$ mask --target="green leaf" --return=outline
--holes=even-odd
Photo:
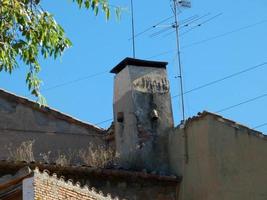
[[[121,8],[120,7],[116,7],[115,10],[116,15],[117,19],[119,19],[120,21],[121,17]]]
[[[85,8],[89,9],[90,7],[90,0],[85,0],[84,5],[85,3]]]
[[[39,78],[39,73],[41,70],[41,66],[39,62],[39,57],[41,56],[45,58],[52,57],[56,59],[62,55],[66,49],[72,46],[71,41],[67,38],[63,28],[57,23],[52,14],[46,11],[44,11],[40,5],[40,0],[0,0],[0,59],[0,71],[4,71],[13,74],[14,69],[18,67],[18,61],[22,62],[29,67],[28,71],[26,73],[26,83],[31,93],[38,98],[40,102],[43,101],[40,90],[41,82]],[[106,19],[110,19],[110,8],[107,0],[71,0],[81,8],[92,9],[95,15],[98,15],[100,8],[105,14]],[[117,9],[115,13],[119,13]]]
[[[95,13],[95,15],[98,15],[99,9],[97,5],[94,9]]]

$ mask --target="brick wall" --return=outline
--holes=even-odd
[[[81,188],[79,184],[74,185],[69,179],[69,181],[65,181],[65,180],[61,178],[57,178],[57,176],[55,175],[51,176],[47,173],[46,172],[40,173],[39,170],[35,170],[34,173],[33,179],[34,195],[34,199],[37,200],[109,200],[113,199],[109,196],[104,196],[101,192],[97,193],[94,189],[90,189],[86,186]]]

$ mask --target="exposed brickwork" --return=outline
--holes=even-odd
[[[112,198],[118,197],[119,199],[136,200],[177,200],[177,195],[179,192],[179,188],[181,180],[181,177],[171,176],[167,176],[155,174],[147,173],[146,171],[138,172],[130,171],[119,169],[106,169],[94,168],[83,166],[61,166],[48,164],[34,163],[16,162],[0,161],[0,176],[7,174],[13,174],[22,168],[26,166],[30,167],[31,169],[35,169],[37,166],[40,171],[45,171],[49,170],[50,174],[56,173],[58,177],[64,176],[66,180],[72,179],[74,183],[79,182],[83,185],[90,185],[90,188],[94,187],[98,191],[103,191],[104,194],[111,194]],[[62,179],[63,183],[65,181]]]
[[[78,183],[74,185],[71,180],[67,181],[66,181],[62,178],[57,178],[57,176],[55,173],[52,177],[46,172],[41,173],[37,168],[35,171],[34,169],[34,174],[33,178],[34,178],[33,184],[34,188],[34,199],[37,200],[109,200],[113,199],[109,196],[105,197],[101,192],[97,192],[93,189],[94,188],[90,189],[86,186],[84,187],[80,187],[79,183]]]

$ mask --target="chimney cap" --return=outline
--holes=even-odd
[[[163,68],[166,69],[167,62],[151,61],[138,59],[126,57],[124,60],[123,60],[110,71],[110,73],[114,73],[116,74],[118,73],[128,65],[138,66],[145,67]]]

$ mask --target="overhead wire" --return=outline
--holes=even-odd
[[[261,24],[263,24],[267,22],[267,19],[251,24],[235,29],[231,31],[226,32],[221,34],[210,37],[203,40],[198,41],[182,46],[181,49],[183,49],[198,45],[204,43],[208,42],[209,41],[218,39],[241,31],[247,29],[257,26]],[[165,51],[151,56],[146,58],[148,59],[164,55],[171,53],[176,51],[176,49],[170,49],[172,50]]]
[[[92,74],[82,77],[72,80],[61,83],[53,86],[42,89],[42,93],[43,92],[55,89],[61,87],[68,85],[69,85],[85,80],[96,77],[97,76],[102,75],[108,73],[108,71],[102,71],[104,72],[100,72],[98,73]]]
[[[256,26],[267,22],[267,19],[259,22],[242,27],[225,33],[203,40],[186,45],[180,48],[187,48],[196,45],[212,40],[220,38],[228,35],[234,33]],[[57,85],[42,89],[42,91],[47,91],[51,90],[68,85],[81,81],[92,78],[96,76],[104,74],[108,72],[109,71],[103,71],[105,72],[101,72],[94,74],[79,78],[69,81],[58,84]],[[145,59],[149,59],[171,53],[176,51],[176,49],[172,49],[172,50],[167,51],[157,54],[153,56],[148,57]]]
[[[267,122],[262,124],[261,124],[254,127],[251,129],[257,129],[262,127],[267,126]]]
[[[184,94],[187,94],[204,88],[209,86],[223,81],[231,78],[242,74],[256,69],[261,67],[267,65],[267,62],[263,62],[263,63],[247,68],[243,70],[229,75],[221,78],[214,81],[209,82],[205,84],[201,85],[189,90],[184,92]],[[267,94],[260,96],[241,103],[230,106],[226,108],[220,110],[216,113],[222,112],[227,110],[238,106],[239,104],[242,105],[246,103],[250,102],[254,99],[256,100],[263,97],[267,96]],[[113,120],[111,117],[110,119],[104,120],[96,123],[95,125],[100,125],[102,124]],[[172,99],[177,97],[181,94],[176,95],[172,96]]]
[[[182,47],[183,49],[186,48],[197,45],[213,40],[223,37],[224,37],[231,34],[247,29],[267,22],[267,19],[256,23],[241,27],[228,32],[225,32],[225,33],[214,36],[200,41],[194,42],[190,44],[183,46]]]
[[[151,36],[148,37],[152,37],[151,38],[159,35],[167,31],[172,30],[174,25],[168,25],[170,26],[166,27],[163,29],[149,35]]]
[[[78,82],[88,79],[93,78],[93,77],[107,73],[109,71],[103,71],[105,72],[101,72],[94,74],[79,78],[69,81],[58,84],[47,88],[42,89],[42,93],[43,92],[55,89],[61,87],[72,84]],[[165,19],[158,23],[159,24],[165,21],[171,17],[169,17]],[[174,51],[172,49],[172,51],[168,51],[167,53],[172,52]],[[167,52],[163,52],[163,54],[159,54],[161,55],[165,54]],[[155,55],[157,56],[152,56],[154,57],[159,56],[159,55]],[[173,27],[169,27],[170,29]],[[190,17],[192,18],[195,16]],[[163,31],[165,30],[160,30]],[[152,58],[151,56],[150,58]],[[147,59],[149,59],[148,57]]]
[[[178,49],[174,49],[166,51],[165,51],[154,55],[149,57],[144,58],[146,59],[149,59],[157,57],[171,53],[178,51],[176,50]]]
[[[241,27],[237,29],[215,36],[196,42],[183,46],[182,48],[186,48],[200,44],[208,41],[217,39],[234,33],[241,31],[245,29],[251,28],[253,27],[267,22],[267,20],[263,20],[261,21],[256,23]],[[105,72],[101,72],[83,77],[79,78],[56,85],[51,87],[45,88],[41,91],[47,91],[51,90],[68,85],[84,80],[92,78],[96,76],[104,74],[108,72],[109,71],[103,71]],[[253,69],[246,69],[246,70],[239,72],[236,73],[232,75],[230,75],[221,79],[216,80],[208,83],[201,86],[197,87],[185,92],[184,94],[186,94],[197,90],[208,86],[232,77],[238,75],[238,73],[244,73],[244,72],[252,70]],[[177,50],[169,50],[147,58],[147,59],[163,55],[176,51]],[[113,119],[110,119],[106,120],[96,123],[96,125],[105,123],[106,122],[110,121]],[[173,17],[174,16],[164,19],[165,20],[167,21],[169,19]],[[227,108],[223,109],[218,111],[223,112],[222,110],[229,109]],[[180,95],[176,95],[171,98],[174,98]],[[256,68],[260,66],[254,66]],[[140,33],[139,33],[135,35],[142,34]],[[243,103],[244,102],[241,102],[241,106]],[[163,20],[160,22],[164,22]],[[265,62],[264,66],[266,64]]]
[[[232,105],[219,110],[215,111],[215,113],[221,113],[226,111],[240,106],[245,104],[253,102],[260,99],[265,98],[267,97],[267,93],[260,95],[244,101]],[[112,119],[107,119],[109,120],[105,120],[97,123],[94,125],[98,125],[114,120]],[[254,129],[262,127],[267,125],[267,123],[265,123],[260,125],[259,125],[253,128]]]
[[[244,101],[238,103],[224,108],[216,111],[215,113],[219,113],[224,112],[233,108],[249,103],[257,100],[260,99],[267,97],[267,93],[260,95]]]
[[[105,120],[95,123],[95,125],[100,125],[104,123],[109,122],[113,120],[113,118],[111,118],[106,120]]]
[[[234,77],[250,71],[254,70],[263,66],[267,65],[267,62],[262,62],[264,63],[261,63],[245,69],[232,74],[226,76],[213,81],[211,81],[196,87],[191,89],[184,92],[183,94],[187,94],[204,88],[215,84],[223,81]],[[179,94],[172,96],[172,98],[175,98],[180,96],[182,94]]]
[[[107,73],[109,72],[107,71],[103,71],[105,72],[100,72],[95,74],[91,74],[84,77],[79,78],[65,82],[46,88],[43,88],[42,91],[43,92],[51,90],[68,85],[74,84],[74,83],[89,79],[97,76],[100,75]],[[168,20],[174,17],[175,16],[172,16],[168,17],[155,24],[155,25],[149,28],[149,29],[155,27],[160,24],[167,21]],[[195,18],[198,15],[195,15],[189,18],[184,20],[184,22],[187,22]],[[136,38],[137,36],[142,34],[147,31],[148,31],[148,29],[135,35]],[[131,37],[130,39],[132,39]]]

